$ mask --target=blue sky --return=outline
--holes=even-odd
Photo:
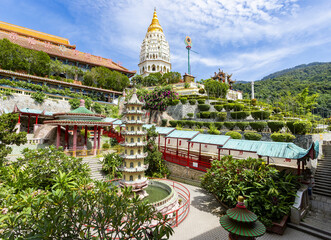
[[[172,0],[40,0],[0,0],[0,20],[52,34],[68,38],[72,44],[76,44],[78,50],[109,58],[116,62],[121,62],[123,66],[131,70],[138,70],[140,47],[152,18],[154,6],[156,7],[159,20],[170,46],[172,70],[184,74],[187,70],[187,52],[185,48],[184,39],[187,35],[191,37],[193,45],[192,49],[200,54],[191,53],[191,72],[198,80],[208,78],[220,68],[229,73],[233,73],[233,79],[248,81],[257,80],[273,72],[305,63],[316,62],[331,62],[331,0],[196,0],[192,1]]]

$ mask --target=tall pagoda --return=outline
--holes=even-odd
[[[124,118],[123,122],[126,126],[126,129],[121,132],[122,136],[125,137],[124,142],[120,144],[125,148],[120,156],[123,158],[123,164],[119,169],[122,173],[123,176],[120,182],[121,187],[128,186],[126,187],[132,186],[132,191],[137,192],[141,191],[148,186],[148,181],[145,176],[144,171],[148,169],[148,165],[144,164],[144,159],[147,155],[147,153],[144,153],[144,146],[147,144],[146,139],[147,132],[142,130],[143,123],[142,119],[144,112],[142,109],[143,103],[139,101],[136,92],[134,88],[132,97],[125,103]]]

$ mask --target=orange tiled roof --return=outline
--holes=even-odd
[[[35,38],[22,36],[14,32],[8,33],[10,32],[2,31],[0,27],[0,39],[6,38],[12,42],[21,46],[25,48],[32,49],[45,52],[52,56],[56,56],[60,58],[86,63],[90,65],[101,66],[107,67],[107,68],[132,75],[134,75],[136,71],[131,71],[123,67],[119,63],[114,63],[111,59],[107,59],[99,56],[92,55],[88,53],[81,52],[75,49],[68,48],[63,45],[56,45],[51,43],[47,41],[43,41]]]

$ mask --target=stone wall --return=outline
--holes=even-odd
[[[198,111],[197,105],[190,105],[189,103],[183,104],[180,103],[174,106],[168,106],[167,111],[166,111],[172,118],[176,120],[180,120],[184,118],[187,118],[187,113],[193,113],[195,114],[200,111]]]
[[[199,182],[201,181],[201,178],[204,174],[204,172],[200,171],[176,164],[172,163],[166,161],[166,164],[171,173],[171,176],[192,180]]]
[[[63,100],[49,99],[45,99],[45,100],[42,104],[38,103],[28,95],[17,94],[13,93],[12,96],[8,96],[1,98],[0,99],[0,113],[4,111],[5,108],[8,112],[12,112],[16,104],[19,109],[26,108],[41,110],[46,110],[46,111],[55,113],[58,112],[66,112],[70,111],[70,105],[68,101]]]

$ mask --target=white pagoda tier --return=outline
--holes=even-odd
[[[123,158],[123,164],[119,168],[123,176],[120,182],[121,187],[127,186],[131,186],[133,191],[137,192],[142,190],[148,186],[148,180],[145,176],[144,171],[148,169],[148,165],[144,163],[144,158],[147,157],[147,153],[144,153],[144,146],[147,144],[146,139],[147,132],[143,131],[142,127],[144,123],[142,119],[144,112],[142,109],[143,103],[139,101],[136,93],[136,89],[134,89],[132,97],[125,103],[124,118],[123,123],[126,125],[125,130],[121,131],[121,133],[125,138],[124,142],[120,145],[124,147],[124,149],[120,156]]]

